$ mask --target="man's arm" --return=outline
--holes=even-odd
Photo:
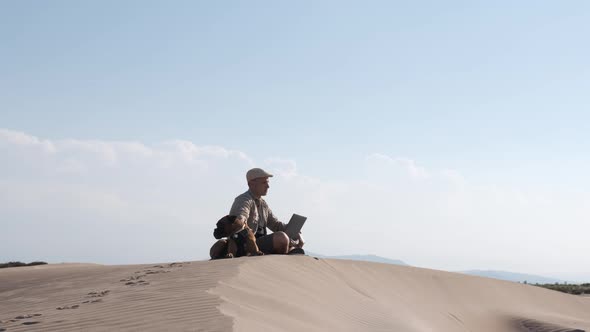
[[[251,205],[248,199],[241,196],[238,196],[234,201],[230,210],[230,211],[229,215],[233,215],[236,216],[236,220],[240,220],[246,223],[250,213],[250,207]]]

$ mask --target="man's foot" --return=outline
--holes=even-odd
[[[301,248],[296,248],[292,249],[292,250],[288,252],[288,255],[293,255],[298,254],[305,255],[305,251]]]

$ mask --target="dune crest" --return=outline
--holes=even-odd
[[[5,269],[0,272],[0,331],[102,331],[125,330],[150,331],[256,331],[323,331],[332,330],[355,331],[472,331],[574,332],[590,331],[590,298],[564,294],[532,286],[454,273],[411,267],[365,262],[313,258],[308,256],[264,256],[227,260],[115,266],[69,264]]]
[[[356,261],[317,259],[310,257],[262,257],[250,259],[240,265],[238,275],[216,287],[212,292],[225,298],[220,311],[235,318],[235,331],[251,331],[262,329],[301,331],[343,330],[348,331],[552,331],[590,331],[590,299],[556,292],[533,286],[448,272],[403,266]]]

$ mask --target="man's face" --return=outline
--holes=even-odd
[[[269,180],[268,176],[263,178],[258,178],[251,181],[250,182],[250,188],[253,193],[258,196],[264,196],[267,194],[269,187]]]

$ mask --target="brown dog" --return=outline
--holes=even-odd
[[[260,251],[256,243],[256,239],[252,231],[243,220],[235,218],[237,217],[226,215],[217,222],[214,232],[214,237],[217,239],[227,237],[227,252],[224,257],[221,253],[215,254],[216,258],[229,258],[256,255],[263,255],[263,251]],[[211,251],[211,256],[214,260],[213,254]],[[215,243],[214,247],[219,244]]]

